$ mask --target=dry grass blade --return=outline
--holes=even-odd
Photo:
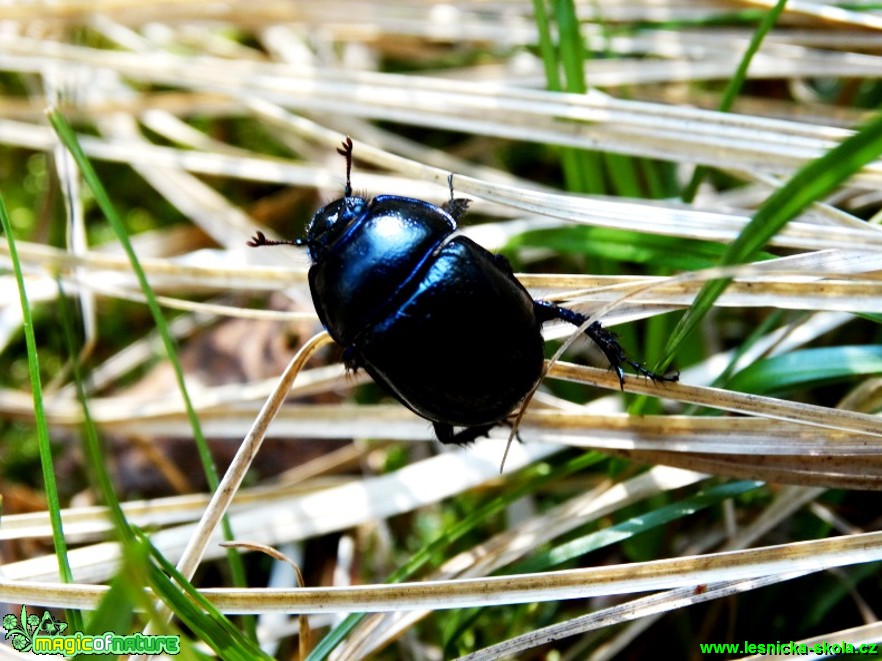
[[[533,648],[536,655],[603,660],[661,648],[685,659],[713,640],[867,641],[878,634],[879,495],[882,490],[882,357],[878,327],[882,305],[882,160],[868,156],[861,168],[822,161],[838,189],[816,196],[746,263],[719,269],[722,257],[793,175],[862,131],[882,99],[882,12],[867,3],[788,2],[745,69],[741,60],[773,2],[767,0],[474,2],[328,0],[322,3],[167,0],[150,4],[118,0],[86,3],[6,3],[0,33],[0,183],[34,317],[61,508],[76,585],[59,585],[56,558],[45,549],[50,517],[34,485],[33,421],[10,250],[0,240],[0,555],[0,601],[94,609],[106,593],[120,563],[120,548],[77,445],[84,426],[93,423],[125,517],[227,613],[261,613],[260,644],[281,657],[311,635],[313,658],[495,658]],[[341,194],[345,171],[335,151],[345,134],[355,141],[351,186],[369,196],[391,194],[444,203],[451,172],[456,196],[471,200],[459,231],[507,259],[531,294],[582,312],[614,329],[630,357],[651,367],[706,281],[732,278],[676,361],[680,383],[660,383],[626,375],[623,389],[600,355],[564,324],[546,324],[547,357],[564,348],[526,410],[503,475],[497,469],[510,428],[500,426],[472,446],[442,452],[429,424],[374,387],[365,372],[347,371],[335,351],[320,351],[292,388],[277,383],[285,365],[319,329],[304,248],[249,249],[244,243],[257,231],[282,239],[300,238],[313,211]],[[44,117],[49,105],[61,109],[118,212],[176,342],[193,408],[219,466],[234,462],[220,491],[208,494],[192,452],[193,432],[145,310],[146,292]],[[247,571],[229,584],[214,524],[226,511],[236,538],[277,549],[303,569],[303,586],[269,575],[257,552],[244,555]],[[688,182],[697,165],[712,168],[690,203]],[[62,335],[61,305],[71,308],[76,337]],[[460,337],[479,338],[486,330],[464,317]],[[186,630],[198,646],[211,636],[189,621]],[[738,88],[732,112],[719,112],[722,95]],[[83,383],[70,378],[73,354],[82,358]],[[605,534],[608,545],[579,547],[584,539]]]
[[[459,608],[482,605],[509,604],[584,598],[592,596],[635,593],[679,587],[706,585],[711,579],[734,580],[804,571],[814,571],[882,560],[882,533],[866,533],[746,550],[612,566],[476,579],[363,586],[301,589],[293,590],[213,588],[202,591],[223,612],[239,613],[280,611],[303,613],[319,613],[331,609],[344,612],[387,611],[416,608]],[[40,603],[62,606],[93,607],[106,588],[76,584],[47,586],[40,583],[0,581],[0,598],[9,601],[20,600],[20,596],[39,596]]]

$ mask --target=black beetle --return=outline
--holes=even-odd
[[[313,263],[309,271],[310,290],[319,318],[334,340],[344,348],[343,359],[349,369],[363,368],[409,409],[431,422],[441,443],[468,444],[503,422],[534,387],[542,374],[544,356],[541,326],[555,318],[580,327],[589,317],[544,301],[534,300],[515,276],[505,256],[492,254],[456,230],[456,221],[465,213],[469,200],[454,197],[451,174],[449,201],[440,207],[418,199],[385,194],[368,200],[353,194],[350,181],[353,145],[348,136],[338,151],[347,160],[344,196],[318,210],[308,226],[306,240],[270,241],[259,231],[247,245],[305,245]],[[629,359],[613,334],[595,321],[584,331],[600,348],[624,385],[624,363],[652,380],[675,381],[679,377],[658,375]]]

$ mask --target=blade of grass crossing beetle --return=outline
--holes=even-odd
[[[811,162],[795,173],[788,182],[769,197],[738,237],[729,245],[720,262],[721,267],[749,262],[781,228],[810,204],[830,193],[844,181],[882,153],[882,113],[855,134],[821,157]],[[667,345],[663,362],[654,369],[661,373],[671,364],[680,347],[692,333],[728,285],[731,279],[717,279],[705,284],[693,304],[677,324]]]

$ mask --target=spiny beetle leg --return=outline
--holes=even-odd
[[[353,346],[346,346],[342,352],[342,359],[346,370],[354,374],[356,374],[361,366],[361,357],[359,351]]]
[[[618,341],[616,334],[602,326],[599,321],[595,321],[583,332],[600,348],[618,377],[622,391],[624,384],[624,376],[623,365],[628,365],[638,373],[654,381],[677,382],[680,374],[661,375],[647,369],[642,365],[630,359]],[[541,324],[554,319],[558,319],[579,327],[589,320],[589,316],[553,304],[545,301],[534,301],[534,309]]]
[[[494,423],[469,427],[464,428],[458,432],[454,432],[454,426],[448,423],[433,422],[435,433],[440,442],[446,444],[453,444],[461,446],[465,446],[488,434],[498,423]]]

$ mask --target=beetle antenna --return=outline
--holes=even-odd
[[[287,245],[302,246],[306,244],[306,241],[302,239],[286,240],[272,240],[267,238],[261,231],[257,231],[252,239],[247,242],[247,245],[251,247],[256,247],[282,245]]]
[[[353,143],[350,137],[348,135],[343,142],[343,146],[337,149],[337,153],[346,158],[346,183],[344,189],[344,197],[350,197],[352,194],[352,188],[350,179],[353,156]]]

